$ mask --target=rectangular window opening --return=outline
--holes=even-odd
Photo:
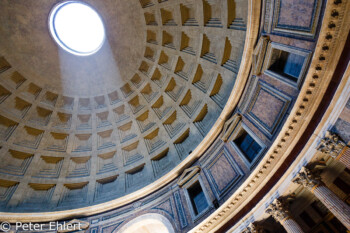
[[[279,51],[278,55],[275,60],[269,68],[269,70],[270,70],[280,75],[285,77],[294,82],[297,82],[302,70],[305,59],[305,57],[297,54],[286,52],[288,51],[277,50]]]
[[[235,143],[239,148],[245,156],[249,162],[252,162],[259,153],[261,151],[262,147],[245,131],[243,131],[239,137],[235,140],[234,141]]]
[[[205,195],[201,186],[199,182],[197,180],[197,182],[187,189],[191,202],[195,216],[199,214],[206,209],[207,209],[208,205]]]

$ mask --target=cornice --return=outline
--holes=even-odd
[[[335,94],[334,95],[331,102],[321,120],[303,150],[294,161],[292,165],[289,168],[274,186],[257,205],[234,226],[228,232],[235,232],[238,230],[238,226],[242,224],[247,224],[253,215],[255,220],[260,213],[262,213],[261,209],[265,209],[266,205],[277,192],[280,194],[285,194],[290,189],[294,189],[290,187],[292,183],[293,174],[299,170],[305,163],[314,160],[319,161],[320,156],[321,152],[318,151],[317,148],[321,138],[323,138],[325,134],[330,127],[333,126],[339,117],[350,97],[350,92],[348,91],[350,87],[350,66],[348,65],[347,69],[344,74]]]

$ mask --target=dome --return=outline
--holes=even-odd
[[[14,177],[17,182],[27,178],[32,193],[43,193],[37,186],[45,186],[47,198],[52,200],[50,195],[59,195],[64,199],[65,193],[77,188],[97,190],[95,194],[89,193],[85,201],[73,206],[68,202],[60,200],[58,205],[50,202],[36,210],[35,204],[26,203],[24,194],[20,199],[21,204],[11,208],[21,211],[24,204],[26,211],[63,210],[104,202],[120,198],[150,184],[172,170],[191,154],[206,136],[218,119],[234,85],[244,46],[245,30],[238,30],[234,34],[230,28],[223,29],[221,24],[208,22],[210,27],[199,29],[199,19],[193,19],[186,15],[192,5],[182,5],[179,12],[170,2],[156,12],[153,7],[145,8],[138,1],[134,0],[120,5],[114,1],[66,2],[58,4],[54,1],[39,1],[34,4],[21,1],[10,7],[6,2],[2,3],[2,21],[9,26],[2,28],[2,55],[12,67],[0,74],[13,94],[2,103],[4,127],[13,127],[5,136],[4,145],[9,148],[4,154],[3,174]],[[87,12],[96,10],[105,24],[106,38],[100,49],[91,55],[81,56],[64,42],[68,37],[58,38],[65,28],[57,20],[66,19],[78,35],[72,34],[70,38],[79,38],[80,34],[89,38],[95,35],[91,32],[79,31],[79,18],[78,3]],[[117,189],[97,199],[99,186],[114,181]],[[247,4],[242,3],[242,26],[247,14]],[[52,37],[48,31],[53,29],[51,23],[56,23],[60,28],[55,30],[57,35]],[[15,160],[23,165],[14,170],[8,169]],[[184,14],[183,22],[178,21],[178,13]],[[222,55],[224,45],[230,53]],[[91,202],[89,195],[95,196]],[[24,8],[28,9],[27,13],[22,12]],[[203,39],[203,46],[198,42]]]

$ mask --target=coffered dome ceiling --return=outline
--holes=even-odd
[[[52,38],[48,29],[48,17],[51,10],[58,1],[37,1],[33,2],[25,1],[1,1],[1,45],[5,56],[12,66],[30,81],[43,87],[53,90],[58,94],[73,96],[83,96],[87,97],[106,94],[123,85],[123,81],[130,79],[138,68],[143,56],[145,36],[145,26],[140,3],[136,0],[118,4],[114,1],[85,1],[98,11],[104,21],[107,38],[101,50],[93,56],[80,57],[70,54],[59,48]]]
[[[58,1],[39,0],[33,1],[18,0],[14,1],[5,0],[0,2],[0,119],[1,153],[0,175],[1,185],[12,195],[5,195],[0,204],[2,211],[25,212],[63,210],[92,205],[120,198],[151,183],[173,169],[190,154],[209,132],[224,108],[233,88],[243,52],[247,12],[247,1],[235,1],[235,5],[228,5],[228,0],[216,5],[209,0],[200,5],[167,1],[92,1],[87,1],[101,16],[105,25],[107,39],[101,49],[94,55],[81,57],[70,54],[59,48],[51,37],[48,28],[48,17],[52,8]],[[82,202],[81,193],[88,193]],[[74,201],[79,197],[79,202]]]

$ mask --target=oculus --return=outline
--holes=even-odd
[[[87,56],[96,53],[103,45],[105,38],[105,29],[101,18],[97,12],[91,7],[83,2],[75,1],[65,1],[65,2],[55,5],[52,10],[49,17],[49,26],[52,37],[61,48],[70,53],[80,56]]]

